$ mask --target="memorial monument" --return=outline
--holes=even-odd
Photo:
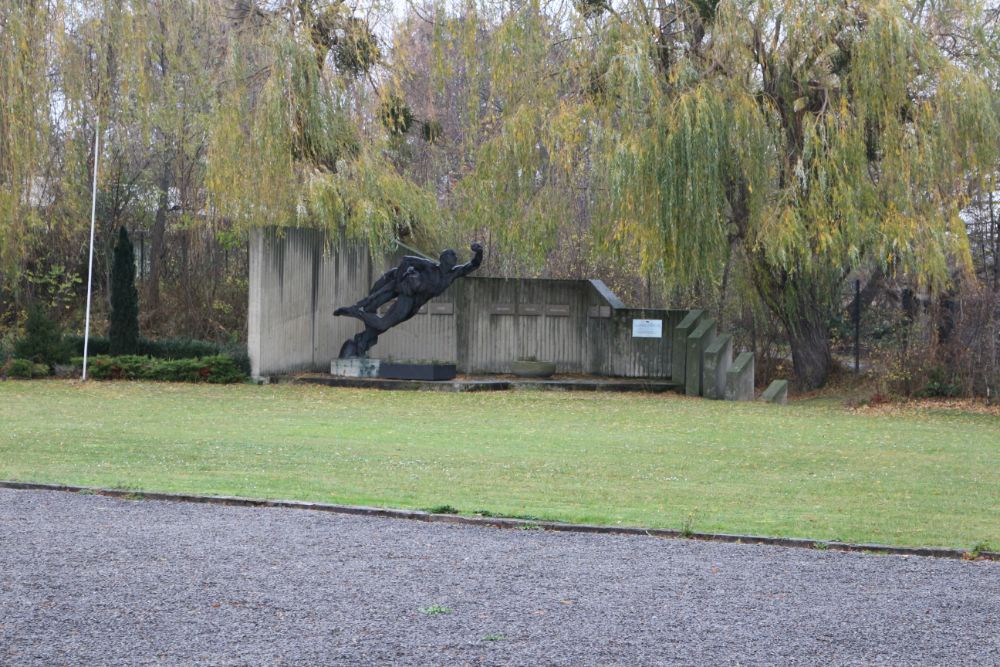
[[[457,265],[457,253],[452,248],[442,252],[437,262],[422,257],[408,256],[403,258],[399,265],[388,270],[372,285],[369,294],[353,305],[337,308],[332,315],[354,317],[362,322],[365,328],[342,345],[339,355],[340,360],[367,358],[368,352],[378,341],[378,337],[393,327],[412,318],[428,301],[441,294],[457,279],[474,271],[481,265],[483,253],[482,244],[471,243],[473,257],[468,263]],[[382,316],[378,313],[378,309],[391,301],[393,302]],[[364,375],[377,374],[377,369],[359,374]]]

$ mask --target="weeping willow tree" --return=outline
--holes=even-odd
[[[546,218],[532,211],[566,196],[582,173],[589,179],[588,195],[609,253],[635,252],[645,269],[657,269],[679,284],[718,279],[733,256],[739,257],[758,296],[786,327],[800,384],[807,389],[823,384],[830,369],[829,323],[840,307],[842,285],[852,268],[869,267],[910,275],[932,287],[948,283],[951,269],[969,267],[968,240],[959,213],[967,201],[971,179],[996,163],[998,125],[991,91],[975,59],[946,51],[946,37],[960,31],[973,42],[982,9],[977,3],[876,0],[802,2],[795,0],[683,0],[654,3],[631,0],[619,3],[579,2],[576,20],[559,19],[567,31],[554,39],[536,2],[499,23],[501,31],[539,15],[530,28],[511,29],[511,51],[494,80],[517,81],[498,108],[496,138],[483,146],[465,189],[479,216],[533,242],[552,238]],[[528,225],[503,220],[511,215]],[[545,58],[531,55],[548,48]]]
[[[33,184],[43,171],[46,156],[45,143],[49,122],[47,113],[49,94],[46,76],[46,58],[38,58],[33,46],[44,43],[48,28],[46,8],[40,3],[19,3],[6,0],[0,5],[0,264],[6,277],[12,275],[11,267],[16,266],[21,243],[41,221],[32,214],[30,203]]]
[[[225,41],[225,60],[217,110],[213,116],[206,183],[214,212],[236,232],[259,226],[306,226],[326,228],[335,239],[340,231],[368,242],[372,252],[387,250],[395,240],[417,229],[426,233],[433,229],[437,210],[435,199],[398,173],[386,156],[385,139],[401,129],[390,115],[380,127],[374,114],[359,97],[367,85],[374,85],[381,56],[377,39],[368,26],[345,3],[296,1],[280,3],[238,3]],[[381,109],[392,102],[387,91]]]
[[[10,291],[17,291],[31,273],[54,263],[67,270],[85,254],[90,207],[90,185],[94,167],[92,155],[97,115],[101,116],[102,143],[142,113],[148,99],[145,93],[144,41],[149,32],[145,23],[147,3],[108,0],[40,1],[0,0],[0,220],[0,274],[9,281]]]

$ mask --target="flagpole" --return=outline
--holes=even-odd
[[[87,381],[87,371],[90,323],[94,246],[96,214],[96,193],[98,170],[100,118],[98,113],[96,120],[95,129],[92,203],[88,271],[87,293],[83,358],[83,367],[81,381]]]

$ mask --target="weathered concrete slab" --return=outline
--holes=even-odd
[[[736,401],[751,401],[754,397],[754,356],[752,352],[743,352],[736,359],[727,373],[726,381],[725,400]]]
[[[332,387],[401,390],[421,390],[454,392],[520,390],[590,391],[663,393],[682,390],[681,386],[669,380],[589,377],[585,378],[574,377],[543,379],[515,378],[490,376],[465,377],[444,381],[429,381],[380,378],[338,377],[316,373],[305,373],[291,379],[295,384],[319,384]]]
[[[724,398],[726,383],[726,375],[732,363],[733,338],[731,333],[724,333],[717,336],[704,352],[703,357],[702,384],[702,391],[705,398],[720,400]]]
[[[364,378],[373,378],[379,376],[380,366],[380,360],[367,358],[351,358],[341,359],[337,358],[331,362],[331,367],[330,374],[339,377]]]
[[[716,335],[716,323],[714,318],[702,318],[692,333],[687,338],[687,353],[685,373],[685,393],[690,396],[703,396],[703,387],[702,380],[704,352],[714,340]]]
[[[783,405],[787,403],[788,389],[788,380],[774,380],[763,393],[759,400],[770,403]]]
[[[675,381],[683,383],[685,378],[687,351],[687,338],[693,331],[704,313],[700,308],[688,312],[673,329],[671,376]]]

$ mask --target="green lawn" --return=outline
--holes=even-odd
[[[530,392],[464,394],[346,390],[309,386],[202,386],[175,384],[41,381],[0,383],[0,475],[2,479],[164,491],[235,495],[416,508],[450,505],[467,514],[478,510],[559,520],[907,545],[967,547],[984,542],[1000,546],[1000,416],[924,409],[895,415],[855,414],[831,401],[801,402],[784,407],[694,400],[672,395]]]

